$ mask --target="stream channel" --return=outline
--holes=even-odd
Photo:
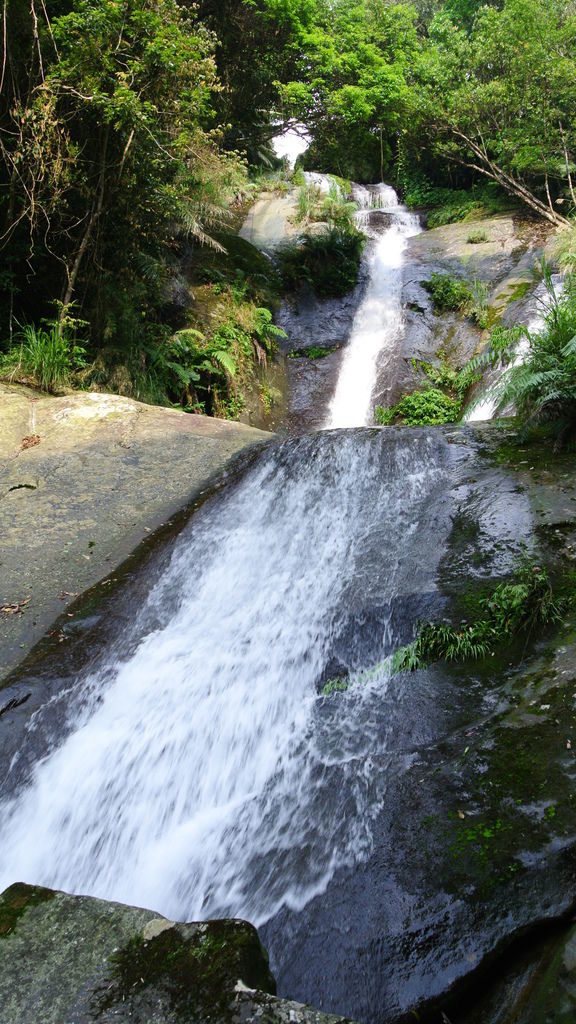
[[[386,348],[394,346],[402,329],[400,287],[405,241],[419,226],[384,185],[365,197],[381,211],[369,255],[369,279],[342,358],[336,387],[320,432],[275,441],[239,460],[225,487],[213,492],[162,550],[152,555],[66,655],[52,651],[18,684],[36,689],[2,750],[0,889],[20,880],[152,908],[178,921],[224,916],[246,917],[260,928],[281,993],[368,1024],[400,1020],[475,969],[498,944],[540,918],[565,912],[573,873],[561,842],[554,847],[555,875],[525,855],[526,872],[488,883],[492,866],[445,853],[434,823],[453,831],[459,824],[456,812],[474,789],[458,767],[471,730],[502,715],[508,704],[504,688],[478,671],[435,668],[392,678],[382,659],[412,637],[417,619],[442,616],[455,595],[470,583],[510,571],[520,539],[530,537],[534,515],[527,495],[493,458],[489,438],[476,427],[406,430],[370,427],[372,393]],[[526,844],[514,827],[497,866],[503,873]],[[326,680],[347,677],[353,682],[346,692],[321,693]],[[520,798],[509,813],[521,815]]]

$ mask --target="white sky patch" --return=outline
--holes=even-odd
[[[305,152],[310,143],[310,139],[306,132],[304,125],[297,125],[284,133],[275,137],[272,141],[273,148],[278,158],[287,157],[291,167],[294,165],[298,156]]]

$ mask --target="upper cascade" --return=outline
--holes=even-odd
[[[353,185],[353,196],[359,207],[357,220],[372,241],[368,248],[366,257],[368,281],[364,296],[356,312],[349,340],[345,350],[334,396],[329,409],[325,427],[333,428],[365,426],[373,423],[373,393],[377,381],[379,360],[383,352],[398,344],[403,330],[403,318],[401,297],[404,257],[409,238],[421,231],[419,218],[401,205],[394,189],[384,182],[369,186]],[[372,218],[374,210],[385,215]]]

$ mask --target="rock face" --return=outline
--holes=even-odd
[[[266,954],[252,925],[236,919],[184,924],[174,923],[150,911],[17,883],[0,895],[0,1001],[3,1024],[123,1024],[178,1024],[210,1021],[214,1024],[259,1021],[280,1024],[345,1024],[343,1017],[328,1016],[296,1003],[275,998],[275,985]]]
[[[241,424],[146,405],[111,394],[81,393],[55,398],[41,396],[29,390],[0,384],[0,460],[1,472],[0,533],[2,540],[0,607],[0,680],[45,632],[74,596],[108,575],[155,528],[199,495],[238,452],[273,436]]]
[[[478,281],[487,286],[487,313],[489,326],[527,322],[531,294],[537,285],[539,260],[545,252],[549,231],[541,226],[505,215],[451,224],[424,232],[409,240],[405,263],[403,297],[405,327],[402,344],[380,368],[378,394],[383,404],[394,404],[403,392],[411,391],[421,383],[421,377],[412,365],[412,360],[438,361],[441,356],[451,365],[461,366],[486,344],[487,335],[468,318],[453,312],[435,314],[430,297],[423,284],[434,273],[442,273],[471,282]]]
[[[285,196],[279,196],[264,193],[251,208],[239,233],[240,237],[262,250],[270,252],[284,243],[295,239],[300,232],[299,226],[292,220],[298,209],[294,191]]]
[[[440,1024],[442,1011],[453,1024],[460,1024],[479,998],[474,979],[491,977],[516,955],[515,946],[520,940],[537,942],[544,924],[570,913],[576,901],[576,811],[573,787],[576,743],[576,624],[572,613],[545,637],[519,638],[509,649],[483,661],[454,665],[445,662],[395,679],[383,697],[389,738],[370,766],[373,784],[384,778],[386,789],[368,857],[352,869],[338,872],[326,890],[299,912],[284,909],[261,929],[280,990],[371,1024],[404,1024],[413,1019]],[[509,571],[521,539],[535,562],[544,559],[553,575],[573,562],[576,539],[576,498],[573,456],[554,457],[547,448],[525,450],[514,433],[488,425],[476,429],[456,427],[444,432],[460,457],[453,481],[452,529],[438,572],[439,593],[448,599],[451,621],[468,618],[487,580]],[[504,1016],[504,990],[498,989],[490,1014],[470,1015],[470,1024],[498,1024],[507,1019],[531,1024],[572,1020],[562,1016]],[[325,715],[341,698],[335,693],[326,699]],[[407,595],[406,604],[414,606],[414,595]]]

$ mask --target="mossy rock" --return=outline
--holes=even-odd
[[[0,1001],[3,1024],[118,1024],[129,1021],[133,1024],[224,1024],[256,1020],[273,1024],[345,1024],[342,1018],[327,1015],[295,1003],[277,999],[266,953],[253,926],[242,920],[221,920],[184,924],[172,922],[153,912],[88,897],[73,896],[45,888],[16,883],[0,895]]]

